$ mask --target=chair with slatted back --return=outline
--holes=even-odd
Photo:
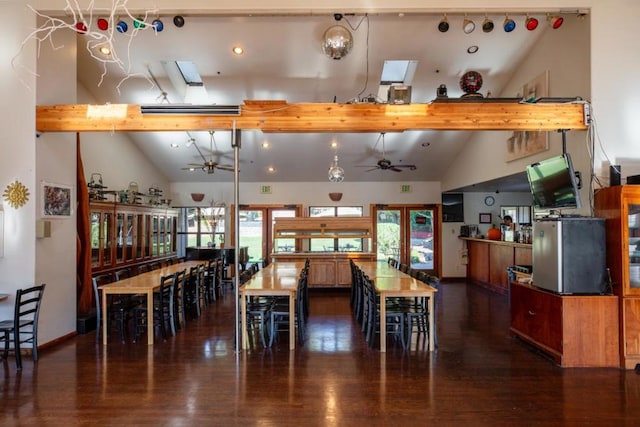
[[[100,333],[102,325],[102,316],[107,316],[107,331],[110,331],[111,326],[115,324],[119,334],[121,342],[126,342],[126,330],[132,313],[131,311],[132,307],[130,298],[123,299],[116,295],[109,295],[107,302],[107,312],[102,314],[102,296],[99,290],[99,286],[113,282],[113,275],[109,273],[105,273],[92,277],[92,283],[96,304],[96,340],[100,341]]]
[[[154,325],[154,332],[157,327],[160,331],[162,338],[166,341],[168,337],[167,331],[171,332],[172,336],[175,336],[174,313],[174,293],[176,278],[176,273],[164,276],[160,280],[160,289],[154,293],[153,300],[149,303],[153,304],[153,319],[147,319],[147,307],[141,306],[135,308],[134,313],[134,341],[147,330],[147,322],[152,321]]]
[[[194,319],[200,316],[200,276],[199,278],[200,265],[191,266],[184,282],[184,290],[183,294],[185,310],[185,314]]]
[[[175,336],[175,331],[186,327],[187,320],[186,315],[186,300],[185,296],[186,288],[185,286],[186,282],[186,269],[174,273],[176,277],[175,279],[173,295],[174,296],[173,307],[174,311],[173,318],[173,333]]]
[[[289,303],[289,297],[277,299],[270,312],[270,324],[269,328],[270,336],[269,347],[272,347],[278,337],[279,332],[289,331],[290,318]],[[306,289],[308,284],[307,275],[302,272],[298,279],[298,287],[295,299],[295,324],[297,341],[301,345],[305,343],[306,329],[305,301]]]
[[[37,336],[38,326],[39,312],[44,291],[46,284],[18,290],[17,289],[13,319],[0,321],[0,341],[4,341],[4,349],[3,358],[6,359],[8,355],[10,344],[12,341],[16,360],[17,369],[22,369],[22,361],[21,348],[22,344],[31,344],[32,348],[32,353],[34,362],[38,360]]]
[[[395,340],[400,342],[403,348],[406,348],[404,328],[405,318],[403,309],[392,302],[386,300],[386,331],[380,331],[380,306],[383,302],[375,290],[375,286],[373,281],[367,277],[364,277],[363,284],[365,290],[366,308],[366,341],[371,348],[375,345],[377,334],[383,333],[392,335]]]

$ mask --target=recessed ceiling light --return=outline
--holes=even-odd
[[[270,145],[268,141],[264,141],[262,144],[262,148],[267,149],[268,149]]]
[[[471,45],[473,46],[468,47],[467,51],[469,54],[473,54],[477,52],[479,49],[480,48],[476,45]]]
[[[268,171],[269,173],[273,173],[275,172],[275,168],[273,166],[269,166],[271,167],[268,167]]]
[[[179,148],[179,145],[176,143],[172,143],[171,142],[170,147],[176,149],[174,148]]]
[[[111,54],[111,49],[107,46],[102,46],[99,48],[99,52],[104,55],[106,56],[110,56]]]
[[[237,55],[242,55],[244,51],[242,47],[238,46],[234,46],[232,50],[233,53]]]
[[[336,141],[332,141],[331,143],[331,147],[333,148],[337,148],[338,145]]]

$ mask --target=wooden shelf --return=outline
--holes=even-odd
[[[372,235],[372,222],[370,217],[316,217],[312,218],[300,217],[295,218],[275,218],[274,231],[274,239],[281,238],[307,239],[320,238],[370,238]]]

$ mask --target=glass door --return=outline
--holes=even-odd
[[[386,262],[391,257],[413,269],[428,271],[435,274],[437,270],[437,240],[439,226],[437,206],[433,205],[377,205],[373,208],[375,223],[377,260]]]
[[[248,247],[248,263],[260,262],[266,266],[270,261],[270,254],[277,251],[284,252],[285,250],[290,252],[299,250],[296,245],[295,239],[278,239],[278,248],[274,248],[273,229],[273,223],[276,217],[293,217],[301,215],[301,207],[296,205],[265,206],[253,205],[241,206],[239,212],[240,218],[239,220],[238,247]],[[235,225],[233,218],[234,209],[231,209],[232,224]],[[232,228],[232,238],[234,231]]]

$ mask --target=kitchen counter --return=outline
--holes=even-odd
[[[468,260],[467,267],[467,279],[471,282],[479,285],[499,293],[507,294],[509,282],[507,272],[507,268],[515,265],[532,265],[532,245],[522,243],[461,237],[465,242],[467,249]]]

